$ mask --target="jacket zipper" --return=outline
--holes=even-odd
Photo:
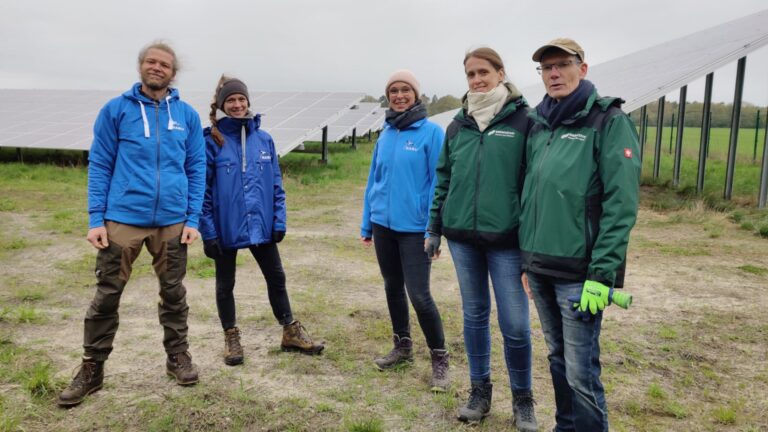
[[[388,199],[387,224],[387,228],[391,229],[392,225],[391,219],[392,199],[392,193],[391,191],[392,185],[390,180],[388,183],[388,189],[387,193]],[[392,148],[392,167],[396,166],[397,150],[399,145],[399,141],[400,129],[395,129],[397,130],[396,135],[395,144]],[[389,173],[391,179],[392,172]]]
[[[551,132],[545,147],[544,152],[539,162],[536,172],[536,179],[534,195],[536,197],[535,201],[535,205],[534,230],[534,244],[536,238],[538,234],[538,230],[539,212],[538,206],[540,198],[539,192],[539,188],[541,172],[543,164],[546,159],[548,155],[552,140],[554,136],[555,130],[551,131]]]
[[[155,100],[156,126],[156,196],[154,209],[153,216],[153,225],[157,226],[157,221],[156,219],[160,196],[160,138],[159,115],[159,102]]]
[[[474,199],[473,214],[473,229],[476,236],[477,236],[477,228],[478,198],[480,183],[480,173],[482,158],[483,147],[484,133],[480,131],[480,137],[478,153],[477,161],[476,166],[476,179]]]

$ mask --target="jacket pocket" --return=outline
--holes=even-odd
[[[585,238],[586,258],[591,259],[592,252],[599,232],[600,220],[602,213],[602,194],[596,194],[585,198]]]

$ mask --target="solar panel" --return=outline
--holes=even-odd
[[[347,110],[333,122],[328,125],[328,133],[327,137],[329,141],[338,141],[347,136],[352,135],[352,130],[357,128],[356,132],[359,136],[368,131],[361,132],[357,125],[363,120],[369,117],[374,111],[379,109],[380,104],[378,102],[374,103],[367,103],[358,103]],[[318,141],[322,139],[322,130],[310,135],[307,140],[312,141]]]
[[[360,121],[357,127],[357,133],[360,135],[373,131],[380,130],[383,126],[384,121],[385,119],[386,107],[377,106],[369,115]]]
[[[0,139],[0,146],[7,147],[58,149],[69,150],[90,150],[93,124],[99,111],[107,101],[119,95],[120,91],[70,90],[22,90],[0,89],[0,130],[4,131]],[[255,92],[250,95],[252,110],[262,114],[262,128],[272,135],[278,152],[281,156],[286,154],[302,143],[308,136],[339,117],[363,97],[363,93],[343,92]],[[199,112],[203,126],[211,124],[208,120],[212,96],[210,92],[192,91],[182,92],[180,97]]]
[[[626,102],[622,107],[627,113],[645,105],[674,90],[705,76],[709,73],[768,44],[768,10],[766,10],[726,23],[642,50],[590,67],[586,78],[594,83],[601,95],[622,97]],[[527,100],[534,106],[543,98],[545,91],[542,83],[521,89]],[[429,118],[442,126],[447,127],[457,110],[452,110]],[[590,47],[586,47],[587,54]]]

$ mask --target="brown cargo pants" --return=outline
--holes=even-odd
[[[187,330],[188,307],[186,300],[186,290],[182,282],[186,272],[187,245],[179,243],[184,223],[161,227],[139,227],[107,221],[105,225],[107,231],[109,246],[98,251],[95,270],[97,281],[95,295],[87,311],[84,322],[84,356],[100,361],[106,360],[112,350],[113,342],[119,323],[118,309],[121,295],[132,271],[132,265],[145,244],[149,252],[153,257],[153,266],[159,282],[159,293],[160,299],[158,306],[159,321],[164,329],[163,344],[167,353],[172,354],[188,351]]]

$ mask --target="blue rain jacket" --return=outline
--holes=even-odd
[[[206,185],[200,229],[203,240],[217,238],[223,248],[234,249],[272,242],[272,231],[286,231],[285,192],[282,185],[282,177],[272,136],[260,129],[260,115],[251,118],[239,119],[224,117],[217,121],[218,128],[224,137],[224,142],[221,147],[214,141],[209,128],[204,130],[206,154]]]

